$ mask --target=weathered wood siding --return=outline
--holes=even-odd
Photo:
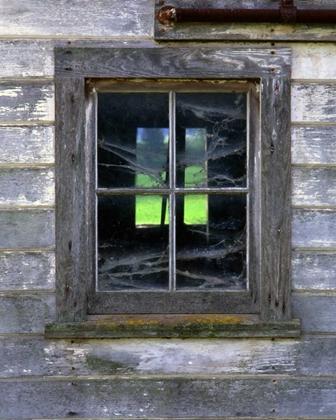
[[[128,1],[114,0],[78,1],[12,0],[1,5],[0,24],[0,224],[0,418],[191,418],[292,418],[336,419],[336,60],[336,46],[332,43],[320,43],[321,38],[336,40],[335,24],[322,29],[318,27],[259,25],[229,25],[215,35],[194,25],[197,37],[226,40],[228,46],[234,46],[237,39],[250,40],[250,45],[270,47],[270,41],[284,40],[293,51],[292,75],[292,280],[294,317],[301,318],[303,333],[300,339],[150,340],[46,340],[43,336],[45,323],[54,319],[55,303],[54,206],[55,202],[54,163],[54,47],[75,46],[144,47],[165,48],[165,43],[154,43],[154,2],[150,0]],[[334,0],[297,0],[298,6],[334,7]],[[257,3],[251,0],[226,0],[224,5],[255,7]],[[190,39],[190,29],[182,28],[175,38]],[[263,0],[257,4],[277,7],[278,1]],[[174,35],[167,31],[162,38]],[[316,42],[304,42],[303,37]],[[290,39],[302,41],[290,44]]]

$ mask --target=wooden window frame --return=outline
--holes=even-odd
[[[287,48],[276,48],[177,47],[173,48],[60,48],[55,50],[56,146],[56,323],[46,327],[46,335],[52,337],[111,337],[160,336],[165,337],[196,336],[298,336],[300,328],[299,321],[292,320],[291,305],[291,223],[290,94],[291,50]],[[109,299],[104,298],[104,293],[92,290],[92,277],[95,271],[94,262],[95,236],[92,227],[95,223],[92,201],[95,178],[96,95],[95,88],[104,89],[130,79],[156,86],[160,82],[208,80],[223,83],[257,81],[259,92],[249,94],[251,109],[258,110],[250,120],[254,139],[253,152],[255,163],[249,175],[253,177],[253,210],[251,214],[253,228],[250,239],[257,255],[252,268],[255,282],[251,291],[230,293],[226,313],[221,315],[214,299],[214,314],[185,315],[181,313],[169,315],[155,314],[147,315],[145,310],[140,311],[143,315],[109,315]],[[188,292],[197,299],[197,292]],[[212,292],[206,292],[210,300]]]

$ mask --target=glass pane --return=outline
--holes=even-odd
[[[185,216],[179,213],[180,205],[183,200],[183,196],[177,196],[177,212],[176,217],[177,221],[176,234],[177,239],[176,276],[178,289],[209,289],[242,290],[246,289],[246,195],[210,195],[202,196],[207,205],[207,212],[206,223],[203,223],[203,210],[200,211],[199,222],[196,209],[193,216],[194,224],[187,224],[183,222]],[[185,203],[189,199],[200,196],[191,195],[186,197]]]
[[[246,94],[224,93],[179,93],[177,97],[176,119],[177,123],[176,129],[177,145],[177,187],[195,187],[246,187]]]
[[[98,197],[98,290],[103,291],[153,289],[168,289],[168,268],[169,264],[168,245],[168,224],[160,224],[161,214],[161,207],[158,215],[152,212],[153,221],[148,221],[148,216],[144,215],[143,224],[135,225],[136,203],[138,199],[146,197],[153,198],[152,196],[129,196],[110,196]],[[167,203],[169,199],[156,196],[155,198]],[[142,214],[137,216],[141,221]]]
[[[115,93],[103,93],[99,95],[98,106],[98,188],[116,188],[139,187],[147,188],[154,187],[163,187],[167,181],[168,177],[167,167],[168,163],[168,129],[169,125],[168,114],[168,94],[142,93],[119,94]]]

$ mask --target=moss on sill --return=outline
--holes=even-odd
[[[214,338],[237,337],[279,337],[294,338],[299,336],[301,331],[299,320],[275,322],[263,322],[255,315],[199,314],[153,315],[125,315],[91,316],[88,321],[63,324],[54,323],[46,326],[45,336],[49,338]]]

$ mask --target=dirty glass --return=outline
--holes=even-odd
[[[246,94],[236,93],[152,93],[99,93],[98,108],[97,163],[97,217],[98,221],[97,250],[98,290],[104,291],[125,290],[246,290],[247,210],[248,193],[247,184]],[[168,137],[174,126],[173,141]]]

